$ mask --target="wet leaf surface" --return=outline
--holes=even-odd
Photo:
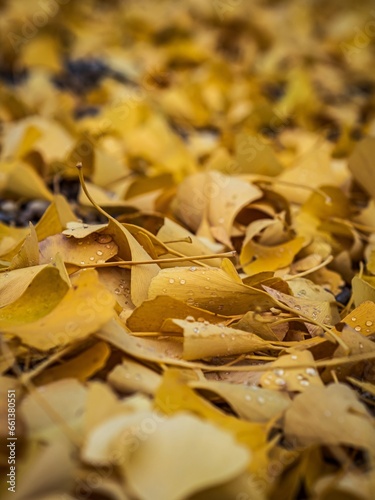
[[[0,497],[39,500],[84,498],[122,500],[175,500],[372,499],[375,482],[375,347],[375,215],[374,164],[375,102],[373,6],[370,0],[354,2],[233,1],[81,1],[0,1],[0,397],[0,465],[5,478],[8,471],[7,390],[16,391],[16,495],[2,482]]]

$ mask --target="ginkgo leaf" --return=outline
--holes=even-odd
[[[135,261],[143,261],[152,260],[150,256],[142,246],[125,226],[105,212],[93,199],[87,189],[82,172],[82,164],[79,164],[79,174],[82,185],[82,189],[89,200],[102,214],[107,216],[109,220],[106,233],[112,236],[118,247],[118,254],[120,258],[127,260],[131,259]],[[131,271],[131,297],[132,301],[135,305],[139,305],[147,296],[149,285],[153,277],[158,273],[159,269],[158,265],[150,262],[150,264],[132,266]]]
[[[0,173],[8,179],[4,188],[17,195],[29,199],[38,198],[45,199],[52,202],[53,197],[50,191],[48,190],[43,181],[31,166],[22,160],[18,160],[10,162],[0,162]]]
[[[189,305],[210,311],[217,314],[226,315],[234,315],[243,313],[255,306],[271,305],[272,299],[253,289],[232,279],[228,274],[221,269],[215,268],[197,268],[195,266],[187,268],[171,268],[161,270],[158,274],[151,282],[147,298],[152,299],[160,295],[171,295],[175,298]]]
[[[373,421],[363,404],[359,402],[354,393],[349,387],[342,384],[333,384],[326,387],[311,387],[296,397],[285,414],[285,431],[287,436],[304,446],[314,444],[337,445],[345,445],[368,450],[371,454],[375,454],[375,437]]]
[[[38,241],[36,232],[34,227],[30,222],[29,226],[30,232],[26,237],[18,253],[14,256],[8,269],[10,270],[14,269],[27,267],[32,266],[36,266],[40,263],[39,260],[39,256]]]
[[[104,325],[96,335],[100,339],[104,340],[129,355],[140,359],[160,363],[184,364],[184,362],[179,363],[182,357],[182,348],[179,343],[165,339],[161,340],[145,338],[138,338],[129,334],[126,327],[118,320],[113,319]]]
[[[190,372],[185,372],[175,369],[170,369],[164,373],[162,381],[158,388],[155,398],[155,406],[167,415],[172,415],[178,412],[187,411],[206,419],[232,433],[238,441],[246,445],[250,451],[255,453],[264,450],[264,446],[266,441],[266,435],[264,426],[259,423],[245,421],[226,414],[195,393],[193,389],[187,385],[189,382],[198,380],[196,376]],[[259,464],[254,463],[254,472]]]
[[[259,337],[267,341],[273,341],[282,340],[288,330],[288,325],[285,323],[277,325],[278,318],[269,313],[260,314],[253,311],[248,311],[239,321],[230,325],[233,327],[247,332],[254,333]],[[275,327],[272,323],[276,323]]]
[[[127,393],[128,392],[140,392],[148,394],[154,394],[160,382],[161,378],[158,374],[141,364],[126,358],[122,363],[117,365],[108,375],[107,380],[116,390]]]
[[[85,381],[102,368],[105,364],[110,354],[110,348],[103,342],[97,342],[96,344],[84,351],[79,355],[71,359],[64,361],[64,363],[47,369],[33,379],[35,385],[42,385],[66,378],[75,378],[81,382]]]
[[[315,386],[322,387],[323,383],[319,376],[317,369],[315,367],[315,362],[311,353],[306,350],[280,356],[277,360],[269,364],[270,370],[262,375],[260,382],[261,386],[265,388],[280,391],[284,390],[289,391],[302,392],[311,386]],[[299,365],[309,365],[305,368],[298,368]],[[292,366],[297,366],[296,369]]]
[[[158,331],[162,329],[163,324],[167,318],[186,319],[191,320],[208,321],[211,323],[218,323],[223,322],[229,318],[214,314],[210,312],[187,304],[168,295],[165,296],[158,296],[153,299],[144,301],[139,307],[135,309],[127,320],[126,325],[133,331]]]
[[[155,432],[134,451],[129,459],[124,465],[125,474],[133,490],[144,499],[177,500],[202,489],[229,480],[243,472],[251,458],[247,449],[235,442],[232,436],[214,425],[203,421],[195,416],[182,413],[171,417],[158,425]],[[215,457],[210,453],[213,446],[216,450]],[[182,476],[178,473],[182,468],[184,472]],[[143,471],[148,470],[146,478]]]
[[[176,212],[178,217],[185,222],[192,230],[197,230],[205,213],[210,226],[217,228],[222,228],[223,232],[224,243],[231,245],[229,239],[231,235],[233,222],[240,210],[253,201],[261,197],[262,193],[259,188],[236,178],[224,175],[218,172],[211,171],[206,174],[202,173],[198,173],[188,178],[179,186],[176,201]]]
[[[283,411],[290,405],[290,400],[286,393],[279,393],[272,390],[262,389],[256,386],[248,386],[241,384],[232,384],[223,382],[207,381],[194,381],[188,384],[190,387],[210,391],[217,394],[227,402],[241,418],[254,422],[259,422],[264,423],[276,416],[282,415]]]
[[[13,258],[17,251],[22,245],[26,237],[30,232],[28,228],[17,228],[5,225],[0,222],[0,254],[4,260],[7,258]]]
[[[41,453],[36,456],[31,456],[28,461],[27,465],[17,486],[17,491],[21,498],[24,497],[45,499],[48,498],[54,498],[54,492],[61,494],[62,491],[68,491],[74,485],[73,476],[73,472],[77,464],[72,455],[73,445],[69,443],[59,440],[55,440],[44,447]]]
[[[375,139],[372,137],[367,137],[358,144],[356,146],[348,161],[348,168],[357,182],[361,185],[363,189],[369,193],[372,198],[375,198],[375,191],[372,180],[373,179],[374,171],[372,159],[375,148]]]
[[[214,325],[198,322],[174,319],[173,322],[177,327],[183,331],[184,338],[183,353],[183,358],[189,360],[218,356],[225,356],[262,350],[269,346],[269,344],[254,334],[221,325]]]
[[[99,233],[109,225],[105,224],[87,224],[80,222],[72,221],[66,223],[66,229],[62,231],[62,234],[76,238],[84,238],[90,235],[90,234],[98,232]],[[109,240],[105,242],[113,241],[109,239],[107,235],[106,235],[103,236],[103,240]],[[102,241],[103,244],[105,241]]]
[[[17,325],[5,324],[3,330],[7,333],[17,336],[22,342],[39,350],[46,351],[58,346],[65,346],[71,343],[79,341],[93,333],[109,320],[113,316],[115,299],[98,280],[97,273],[93,270],[83,270],[71,280],[73,286],[50,312],[36,321],[26,323],[24,318],[17,317]],[[23,304],[26,309],[28,304]]]
[[[30,141],[30,148],[40,152],[47,162],[55,160],[60,160],[65,157],[73,145],[72,137],[62,125],[55,121],[39,116],[29,116],[7,127],[5,143],[6,147],[2,152],[3,157],[7,157],[17,152],[21,145],[25,151],[25,146],[23,145],[24,135],[29,127],[34,127],[41,133],[36,141]]]
[[[375,343],[360,332],[352,328],[348,324],[344,324],[340,337],[348,348],[350,349],[350,355],[369,353],[375,350]],[[363,375],[366,367],[366,360],[362,361],[359,361],[355,363],[346,363],[338,367],[335,371],[337,380],[345,381],[349,375],[352,376],[356,376],[360,379]],[[327,367],[323,372],[321,376],[323,381],[327,382],[332,380],[332,371]],[[342,346],[338,346],[333,353],[333,358],[340,358],[346,355]]]
[[[65,198],[60,195],[54,195],[53,201],[35,227],[39,242],[41,241],[49,236],[60,233],[65,228],[67,223],[71,221],[75,221],[77,218]]]
[[[298,314],[300,313],[311,320],[325,324],[336,324],[340,318],[335,304],[327,301],[315,300],[311,300],[300,297],[294,297],[275,290],[265,285],[262,285],[265,290],[273,297],[286,305],[292,309]],[[311,334],[313,334],[317,331],[317,327],[306,323],[306,326]]]
[[[12,290],[12,295],[5,296],[4,307],[0,308],[0,326],[4,331],[8,331],[15,327],[21,326],[38,320],[49,314],[61,301],[67,293],[69,289],[69,285],[66,280],[62,268],[60,271],[59,266],[53,265],[35,266],[40,269],[34,270],[33,274],[27,272],[28,280],[23,280],[23,285],[24,291],[19,295],[20,289],[14,282],[18,277],[9,273],[14,286]],[[27,269],[33,270],[33,267],[14,271],[12,272],[23,271]],[[9,292],[7,288],[7,283],[4,291]]]
[[[66,379],[55,382],[36,388],[35,391],[24,398],[20,407],[20,413],[30,435],[34,436],[49,442],[66,439],[64,432],[61,427],[61,421],[65,422],[71,430],[78,433],[82,432],[84,423],[84,410],[86,405],[87,395],[87,389],[79,382],[74,379]],[[48,405],[52,412],[48,413],[43,405]],[[53,411],[54,418],[50,415]]]
[[[187,230],[172,220],[165,218],[163,226],[158,231],[157,236],[161,241],[167,244],[171,249],[188,256],[211,254],[212,250],[207,246],[196,236],[191,232]],[[212,258],[205,261],[207,265],[218,267],[220,266],[220,260]],[[190,242],[186,241],[187,238]]]
[[[352,279],[352,287],[354,303],[356,307],[360,306],[363,303],[370,301],[375,302],[375,288],[372,284],[357,276]]]
[[[0,296],[1,304],[4,306],[18,299],[26,290],[35,277],[44,269],[51,267],[50,264],[41,264],[43,265],[32,266],[20,269],[15,269],[9,272],[0,273]]]
[[[108,260],[117,254],[118,248],[111,236],[104,233],[93,233],[84,238],[77,239],[66,236],[62,234],[56,234],[45,239],[39,244],[40,260],[43,263],[48,262],[55,257],[56,253],[59,253],[64,262],[82,267],[86,265],[99,264]]]
[[[245,244],[241,251],[240,260],[244,270],[247,274],[252,275],[264,271],[273,271],[290,265],[296,255],[302,248],[305,242],[304,238],[300,237],[296,237],[296,238],[280,245],[272,246],[264,246],[257,243],[252,240]]]

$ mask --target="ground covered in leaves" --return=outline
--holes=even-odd
[[[22,500],[162,500],[371,499],[375,486],[375,162],[375,76],[368,71],[375,63],[375,12],[370,2],[238,0],[136,1],[0,1],[0,219],[0,329],[1,333],[0,432],[1,497]],[[15,390],[16,478],[13,494],[9,466],[7,391]]]

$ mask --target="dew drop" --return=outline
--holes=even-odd
[[[356,317],[352,317],[351,320],[351,321],[355,322],[353,321],[356,321],[357,318]]]
[[[292,356],[291,354],[291,359],[293,360],[297,360],[298,358],[298,356],[293,354]]]
[[[275,380],[275,384],[279,386],[283,386],[286,385],[286,381],[284,379],[277,377]]]
[[[101,236],[100,234],[97,241],[102,244],[109,243],[112,241],[112,236],[111,236],[107,234],[102,234]],[[108,245],[105,247],[110,248],[110,246]]]
[[[295,305],[294,309],[300,311],[301,310],[301,306],[299,305]]]
[[[169,283],[172,284],[176,281],[172,278],[170,280],[169,278]]]
[[[355,331],[359,332],[360,330],[361,332],[361,326],[356,326],[355,329]]]
[[[248,394],[245,395],[245,400],[247,401],[251,401],[252,398],[250,398],[252,397]]]
[[[258,396],[257,400],[259,404],[264,404],[265,402],[265,398],[261,396]]]
[[[186,282],[186,280],[182,279],[180,280],[180,284],[184,285]]]
[[[80,261],[80,264],[83,265],[86,263],[84,261]]]
[[[194,305],[194,299],[192,298],[188,298],[187,300],[187,304],[190,305]],[[199,319],[198,320],[199,322]]]
[[[300,382],[300,386],[301,385],[306,387],[307,386],[309,386],[309,384],[310,384],[308,380],[303,378]]]
[[[96,253],[97,255],[102,256],[103,254],[104,253],[100,250],[99,249]]]
[[[209,290],[211,288],[208,286],[203,287],[207,290]]]
[[[364,348],[362,347],[364,347],[362,343],[359,343],[359,348],[362,349]]]
[[[193,272],[196,271],[197,268],[194,266],[190,267],[189,270]]]
[[[193,330],[194,333],[199,333],[199,328],[195,327]]]
[[[90,261],[94,261],[95,259],[95,257],[91,256],[89,259]]]
[[[371,321],[366,321],[366,326],[370,326],[369,327],[373,325],[373,322]]]
[[[185,320],[189,322],[194,322],[195,320],[193,316],[190,315],[186,317]]]
[[[122,291],[118,288],[117,287],[114,291],[115,294],[119,295],[121,292]]]
[[[225,338],[225,334],[223,333],[219,336],[224,339]]]
[[[277,376],[282,376],[284,374],[284,370],[280,368],[279,369],[275,369],[274,372]]]
[[[306,375],[307,374],[310,376],[315,376],[316,374],[316,370],[314,368],[310,367],[305,370],[306,371]]]

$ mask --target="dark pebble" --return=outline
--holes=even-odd
[[[36,199],[38,200],[33,200],[28,202],[22,206],[16,221],[18,225],[23,226],[27,226],[29,222],[36,224],[40,219],[51,202],[44,200],[40,200]]]
[[[64,70],[53,78],[53,81],[58,88],[65,90],[72,91],[76,93],[81,94],[99,85],[103,78],[104,78],[108,75],[110,71],[107,65],[103,62],[97,59],[78,59],[65,61]]]
[[[345,285],[342,289],[340,293],[335,296],[336,301],[344,305],[345,305],[349,302],[352,292],[351,287]]]
[[[74,112],[74,118],[79,120],[86,117],[95,116],[99,113],[100,109],[96,106],[84,106],[77,108]]]
[[[28,72],[26,69],[4,68],[0,67],[0,81],[4,82],[5,84],[15,86],[13,85],[18,85],[24,82],[24,81],[28,76]]]

